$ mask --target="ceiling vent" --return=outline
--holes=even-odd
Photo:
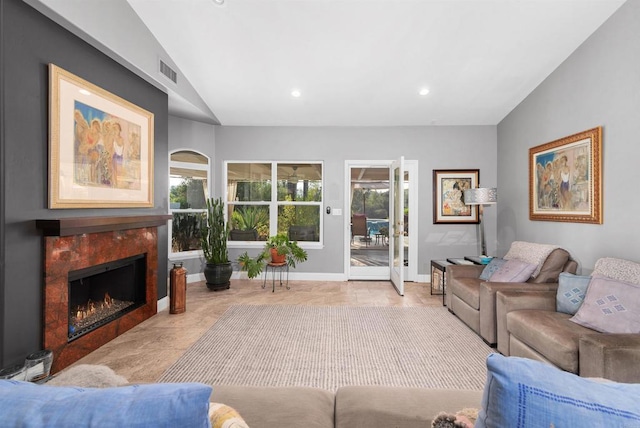
[[[172,81],[177,84],[177,72],[175,71],[169,66],[164,62],[160,59],[160,72],[167,77]]]

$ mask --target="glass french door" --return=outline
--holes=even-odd
[[[388,183],[390,161],[367,161],[347,162],[347,173],[349,194],[348,211],[349,229],[346,246],[347,252],[349,279],[368,280],[390,280],[389,265],[390,261],[389,238],[389,181]]]
[[[404,274],[405,246],[404,241],[405,237],[404,228],[404,180],[405,174],[404,157],[402,156],[392,163],[389,173],[390,205],[390,214],[389,218],[390,234],[390,250],[391,258],[390,275],[392,283],[400,295],[404,295]]]

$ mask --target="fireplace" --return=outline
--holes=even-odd
[[[72,341],[145,304],[145,292],[146,276],[145,272],[146,258],[144,254],[134,256],[82,269],[69,272],[68,277],[69,293],[68,341]]]
[[[157,312],[157,283],[158,279],[157,226],[165,225],[170,215],[148,215],[124,217],[90,217],[49,220],[37,220],[36,225],[44,233],[43,344],[43,348],[53,351],[52,373],[59,371],[153,315]],[[115,314],[110,313],[114,298],[119,307]],[[74,318],[96,322],[79,323]],[[96,310],[101,305],[106,308],[104,312]],[[81,306],[92,306],[92,310]]]

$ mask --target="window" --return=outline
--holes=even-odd
[[[200,228],[202,220],[206,214],[206,201],[209,197],[209,159],[205,156],[193,151],[175,151],[170,156],[170,212],[173,216],[169,230],[171,238],[170,255],[175,256],[196,255],[200,249]]]
[[[319,162],[296,163],[274,162],[226,162],[226,173],[227,192],[226,196],[227,211],[231,226],[230,241],[255,241],[264,240],[269,236],[279,233],[287,234],[290,239],[298,241],[321,242],[322,178],[323,164]]]

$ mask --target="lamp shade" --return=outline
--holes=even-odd
[[[480,205],[493,204],[497,203],[497,188],[474,188],[472,189],[468,189],[464,191],[464,203],[467,205]]]

